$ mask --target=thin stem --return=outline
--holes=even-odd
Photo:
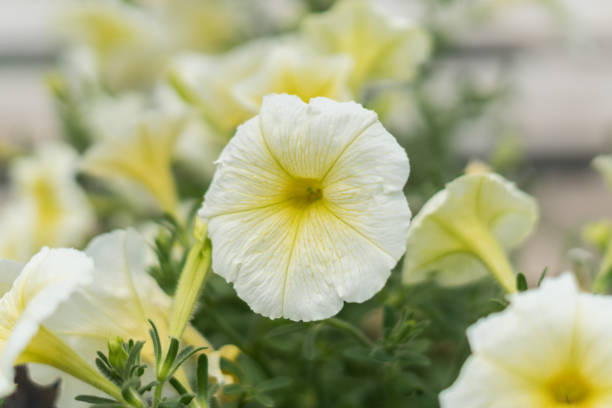
[[[162,384],[158,384],[155,388],[154,398],[153,403],[153,408],[157,408],[162,396],[162,392],[163,382]]]
[[[324,320],[323,322],[333,327],[341,330],[350,335],[365,347],[369,348],[373,346],[373,342],[363,333],[363,331],[351,323],[341,319],[334,317]]]

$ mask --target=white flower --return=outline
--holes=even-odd
[[[430,40],[428,34],[417,26],[403,20],[389,18],[381,13],[364,0],[344,0],[339,2],[328,12],[312,16],[304,21],[303,32],[324,51],[332,53],[344,53],[350,55],[355,63],[351,78],[351,85],[357,89],[369,81],[388,80],[412,80],[419,65],[428,58],[430,51]]]
[[[348,80],[352,67],[352,60],[348,56],[340,55],[330,56],[318,54],[298,46],[282,45],[274,48],[267,57],[266,61],[255,75],[246,78],[236,84],[233,90],[235,97],[248,109],[254,113],[258,112],[264,96],[273,93],[284,93],[298,96],[306,102],[315,97],[325,97],[340,101],[350,100],[352,95],[348,85]]]
[[[15,278],[10,288],[0,299],[0,395],[5,396],[13,390],[14,365],[27,362],[34,362],[51,365],[68,371],[80,362],[71,359],[75,354],[68,348],[43,325],[57,310],[60,304],[68,299],[77,289],[90,283],[92,278],[93,263],[91,259],[76,250],[44,248],[22,268],[17,264],[4,261],[0,264],[4,289],[7,285],[9,279]]]
[[[76,44],[90,49],[95,59],[95,63],[105,84],[114,89],[134,88],[150,86],[163,72],[170,49],[169,35],[154,13],[139,7],[131,6],[121,0],[101,1],[73,2],[66,7],[59,19],[59,29]]]
[[[174,180],[171,169],[174,147],[183,125],[181,118],[153,111],[148,111],[136,117],[129,123],[122,126],[123,132],[114,135],[93,145],[83,157],[82,166],[83,171],[95,176],[112,181],[119,184],[127,182],[137,187],[143,188],[156,200],[159,207],[166,212],[175,214],[178,205]]]
[[[406,254],[404,258],[403,275],[403,283],[417,283],[432,275],[442,285],[452,285],[463,284],[483,277],[490,271],[509,292],[515,290],[515,278],[513,270],[506,257],[505,251],[514,248],[530,234],[538,218],[538,206],[534,199],[497,174],[480,173],[462,176],[447,184],[444,190],[440,191],[427,202],[415,218],[410,228]]]
[[[306,102],[314,97],[325,97],[341,101],[351,99],[352,93],[348,85],[348,81],[353,67],[352,59],[345,55],[325,55],[312,48],[310,44],[298,38],[292,37],[282,37],[274,40],[262,40],[254,41],[220,56],[190,55],[182,55],[174,60],[171,70],[171,77],[175,88],[182,94],[183,98],[198,108],[211,124],[222,134],[231,134],[239,124],[250,118],[259,111],[263,96],[273,93],[284,93],[297,95]]]
[[[578,292],[573,275],[567,274],[559,278],[546,279],[540,288],[512,296],[509,309],[481,320],[469,329],[467,333],[473,354],[466,362],[455,384],[440,394],[441,408],[542,408],[602,408],[612,406],[612,328],[610,321],[612,314],[612,298]]]
[[[27,260],[43,246],[79,246],[91,231],[95,221],[92,209],[84,192],[76,182],[77,155],[68,145],[56,143],[47,143],[40,146],[32,156],[16,159],[10,166],[10,179],[12,194],[9,201],[0,211],[0,224],[3,232],[0,239],[0,256],[21,261]]]
[[[55,334],[72,346],[85,361],[94,361],[96,351],[106,351],[108,339],[120,337],[126,340],[130,339],[146,341],[142,356],[145,361],[151,365],[154,361],[153,351],[148,332],[149,328],[148,319],[152,319],[156,324],[162,340],[168,339],[168,323],[171,301],[146,270],[155,258],[153,252],[138,232],[131,230],[118,230],[101,235],[92,240],[84,252],[93,260],[93,283],[81,288],[72,295],[69,301],[60,306],[56,314],[47,320],[46,325]],[[59,406],[69,406],[78,393],[95,394],[94,390],[75,380],[64,377],[62,381]],[[213,352],[210,344],[193,327],[188,326],[185,332],[183,341],[196,347],[208,347],[207,353]],[[45,368],[35,367],[32,372],[34,378],[42,383],[54,381],[60,373]],[[217,375],[218,367],[211,365],[211,375]]]
[[[74,337],[81,341],[94,340],[95,346],[105,349],[107,339],[119,336],[125,339],[149,340],[147,319],[152,318],[162,334],[164,333],[171,301],[147,272],[147,267],[152,264],[154,257],[151,249],[136,230],[118,230],[95,237],[83,252],[93,260],[93,279],[95,283],[81,289],[66,303],[60,309],[60,313],[48,323],[54,332],[66,339]]]
[[[217,170],[199,215],[207,222],[213,247],[213,270],[233,283],[238,294],[255,311],[271,318],[283,317],[295,320],[315,320],[332,316],[340,310],[344,301],[359,302],[367,300],[383,287],[392,269],[404,251],[410,217],[410,212],[402,190],[409,174],[409,163],[404,151],[378,121],[376,114],[353,102],[341,103],[325,98],[313,98],[308,105],[296,96],[270,95],[264,99],[260,114],[242,125],[218,159]]]
[[[221,55],[188,54],[181,55],[173,59],[169,69],[171,82],[182,98],[197,107],[216,130],[225,135],[230,134],[240,124],[254,115],[238,101],[233,92],[233,87],[242,80],[256,73],[267,56],[271,47],[271,41],[260,40],[251,42]]]

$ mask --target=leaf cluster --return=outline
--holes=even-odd
[[[205,354],[200,354],[197,359],[196,371],[197,375],[195,393],[189,392],[187,387],[178,380],[175,375],[187,361],[204,349],[191,346],[181,348],[179,341],[175,338],[170,338],[167,350],[163,353],[163,346],[157,329],[154,323],[150,320],[151,328],[149,332],[153,348],[155,365],[153,376],[148,366],[142,363],[141,356],[145,342],[132,340],[124,341],[119,337],[109,341],[107,355],[99,351],[95,362],[98,369],[103,375],[120,388],[122,396],[122,401],[90,395],[82,395],[75,397],[79,401],[89,403],[94,408],[187,408],[194,400],[198,402],[200,407],[206,407],[211,396],[208,377],[208,361]],[[165,383],[170,385],[174,389],[176,396],[172,397],[165,396],[163,392]],[[155,379],[148,381],[144,379],[148,377]]]

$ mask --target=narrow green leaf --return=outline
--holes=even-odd
[[[283,388],[287,387],[293,382],[292,378],[288,377],[277,377],[261,382],[255,386],[255,391],[263,393]]]
[[[199,355],[197,360],[196,375],[196,391],[198,400],[206,400],[207,396],[208,388],[208,359],[206,354]]]
[[[223,390],[224,394],[229,395],[239,395],[245,392],[245,391],[244,387],[240,384],[228,384],[223,387]]]
[[[176,390],[179,395],[187,394],[188,392],[187,390],[182,384],[176,377],[171,377],[169,381],[170,385]]]
[[[255,401],[256,401],[265,407],[266,407],[270,408],[275,406],[274,400],[270,397],[264,394],[259,394],[254,397]]]
[[[118,403],[115,400],[91,395],[79,395],[74,398],[78,401],[93,404]]]
[[[238,365],[232,361],[223,357],[221,357],[220,362],[220,366],[221,370],[235,376],[236,377],[240,380],[242,380],[243,376],[243,372],[239,365]]]
[[[179,348],[179,341],[175,338],[171,338],[169,348],[163,363],[157,375],[159,380],[161,381],[165,380],[168,376],[171,370],[177,356]]]
[[[154,323],[150,318],[149,321],[148,319],[150,326],[151,324],[151,328],[149,331],[150,336],[152,340],[154,351],[154,355],[156,363],[157,366],[161,360],[161,341],[159,335],[159,333]]]
[[[284,336],[304,330],[309,326],[303,323],[291,323],[289,324],[285,324],[277,327],[269,331],[266,335],[267,338],[271,338],[280,336]]]
[[[190,358],[194,355],[203,350],[207,348],[206,347],[202,347],[195,349],[194,350],[192,346],[191,348],[187,354],[181,353],[177,357],[174,365],[170,372],[167,376],[172,377],[178,369],[183,364]]]
[[[543,270],[539,278],[537,283],[537,287],[540,287],[541,284],[545,277],[546,277],[548,269],[548,266],[546,266]]]

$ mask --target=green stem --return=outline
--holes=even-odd
[[[335,317],[324,320],[324,324],[325,323],[333,327],[341,330],[348,334],[354,338],[364,346],[369,348],[373,346],[373,343],[359,328],[348,322]]]
[[[171,314],[169,329],[169,336],[174,337],[178,339],[182,338],[183,333],[191,318],[199,294],[204,284],[205,279],[210,269],[211,257],[211,241],[204,237],[196,242],[190,250],[179,280],[173,303]]]
[[[162,396],[162,390],[163,384],[158,384],[155,388],[154,398],[153,403],[153,408],[157,408]]]

